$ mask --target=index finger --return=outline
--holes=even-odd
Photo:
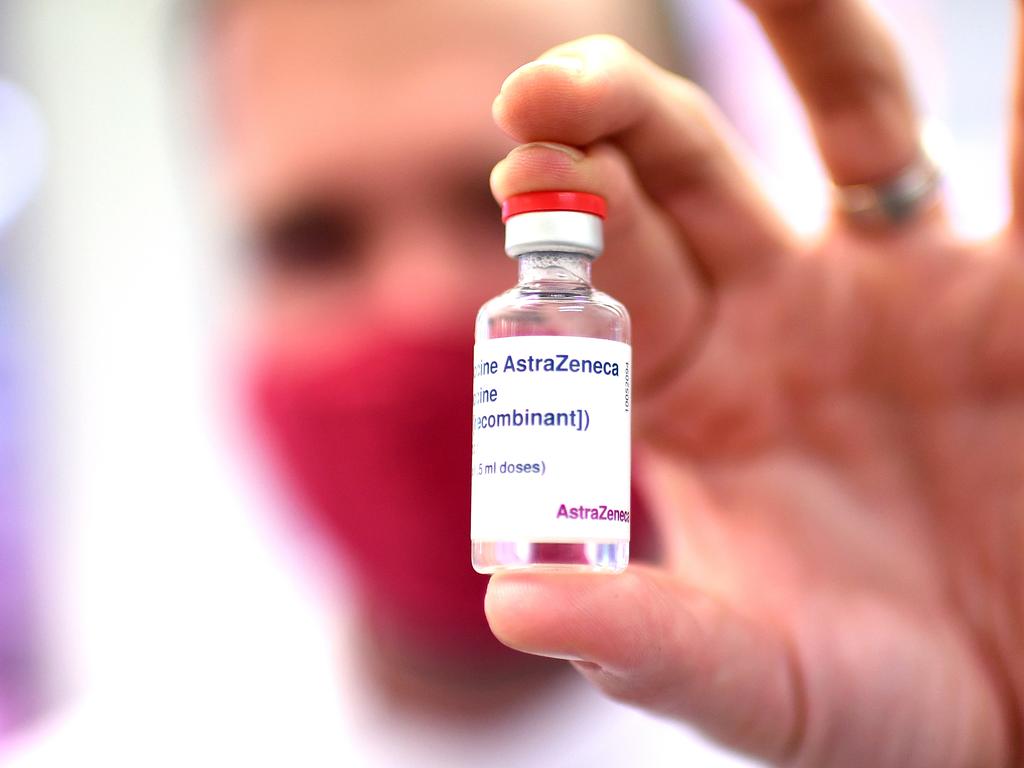
[[[669,214],[697,259],[714,279],[725,279],[758,271],[776,262],[793,247],[792,236],[752,179],[737,140],[708,98],[688,81],[662,70],[617,38],[605,36],[586,37],[558,47],[511,73],[493,106],[497,124],[519,141],[552,141],[581,147],[605,140],[619,145],[633,164],[637,178],[647,195]]]

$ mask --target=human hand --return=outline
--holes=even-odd
[[[494,105],[496,121],[520,142],[558,142],[520,146],[495,168],[491,184],[496,197],[547,188],[597,192],[608,198],[607,254],[597,269],[598,282],[627,304],[634,319],[637,465],[660,529],[665,554],[659,566],[632,564],[623,575],[508,573],[492,576],[485,606],[492,629],[503,642],[526,652],[570,658],[584,676],[617,699],[694,723],[720,741],[771,761],[802,766],[999,766],[1017,763],[1024,721],[1024,266],[1019,251],[1024,212],[1024,157],[1016,157],[1016,209],[1007,231],[986,244],[962,243],[948,229],[940,205],[885,229],[865,230],[836,217],[818,240],[804,243],[786,228],[755,186],[731,132],[705,95],[613,38],[595,37],[562,45],[510,75]],[[873,183],[894,177],[917,158],[919,129],[892,43],[858,0],[811,3],[750,0],[806,105],[824,163],[837,184]]]

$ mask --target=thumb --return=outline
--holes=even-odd
[[[788,759],[800,735],[801,697],[792,656],[780,630],[747,619],[726,605],[681,583],[672,574],[652,566],[632,565],[622,574],[576,573],[499,573],[490,579],[484,608],[493,633],[506,645],[525,652],[571,660],[580,672],[611,697],[661,714],[689,721],[724,743],[774,761]]]

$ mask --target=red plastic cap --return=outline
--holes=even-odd
[[[517,194],[508,198],[502,205],[502,223],[506,222],[511,217],[522,213],[553,211],[571,211],[592,214],[604,219],[607,212],[606,201],[601,196],[589,193],[570,191],[545,191]]]

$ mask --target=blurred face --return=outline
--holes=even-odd
[[[488,190],[489,169],[512,145],[491,123],[490,104],[507,73],[554,44],[595,31],[630,32],[626,19],[638,16],[633,3],[451,0],[227,0],[216,17],[211,46],[220,171],[243,224],[255,265],[248,344],[264,430],[317,526],[351,563],[377,624],[394,634],[417,635],[416,645],[452,650],[497,648],[481,612],[486,578],[472,572],[469,561],[470,374],[473,318],[481,302],[514,284],[515,265],[503,255],[500,213]]]
[[[515,265],[503,257],[501,224],[486,184],[490,168],[512,145],[490,121],[490,104],[506,74],[552,44],[617,22],[613,10],[592,2],[442,2],[330,0],[245,0],[227,6],[215,31],[216,106],[227,185],[248,233],[260,280],[254,298],[254,341],[296,353],[382,329],[468,327],[481,301],[512,285]]]

